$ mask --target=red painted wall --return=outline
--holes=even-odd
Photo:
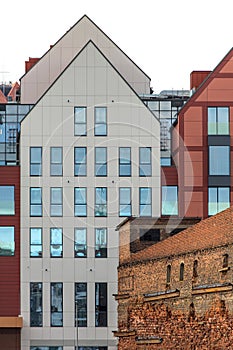
[[[15,255],[11,257],[0,256],[0,317],[5,316],[18,316],[20,313],[20,167],[16,166],[0,166],[0,185],[15,185],[15,216],[0,216],[0,226],[15,226]]]

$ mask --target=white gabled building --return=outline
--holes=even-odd
[[[24,322],[21,339],[22,350],[74,349],[113,350],[118,346],[112,332],[117,328],[117,305],[113,297],[117,290],[118,234],[114,229],[125,216],[160,216],[160,123],[139,98],[138,93],[148,93],[150,79],[85,15],[80,21],[58,41],[22,79],[22,102],[36,104],[21,123],[20,148],[21,170],[21,252],[21,311]]]

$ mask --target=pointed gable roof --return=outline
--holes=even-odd
[[[175,235],[157,243],[141,251],[131,255],[131,261],[142,261],[151,259],[155,259],[178,255],[200,250],[208,249],[229,244],[233,244],[233,206],[227,209],[190,227],[183,231]]]
[[[209,73],[209,74],[200,85],[195,92],[186,103],[180,110],[178,114],[183,115],[194,102],[198,101],[199,98],[212,82],[214,79],[220,77],[220,75],[229,74],[233,74],[233,48],[231,48],[227,54],[225,56],[214,69],[214,70]]]
[[[5,96],[1,90],[0,91],[0,103],[7,103],[7,100]]]
[[[108,59],[135,90],[139,93],[149,93],[150,89],[150,79],[124,52],[97,26],[88,16],[84,15],[81,19],[62,36],[42,57],[21,79],[21,103],[35,103],[40,97],[55,80],[64,69],[73,59],[82,48],[86,45],[88,41],[92,40]]]

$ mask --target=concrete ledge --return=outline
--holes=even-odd
[[[143,344],[147,345],[145,344],[161,344],[163,340],[162,338],[156,337],[153,337],[149,338],[137,338],[136,340],[136,344],[138,345]]]
[[[133,330],[128,330],[130,331],[113,331],[114,336],[117,337],[122,337],[135,336],[136,334],[137,333]]]
[[[192,295],[206,294],[208,293],[225,292],[232,291],[233,287],[230,283],[229,285],[217,285],[198,287],[192,289]]]
[[[169,291],[159,292],[147,294],[144,294],[144,301],[153,301],[165,299],[177,297],[181,296],[180,295],[180,291],[178,290],[171,290]]]
[[[130,297],[129,293],[124,293],[126,294],[113,294],[113,295],[115,299],[115,300],[128,299]]]
[[[23,326],[23,317],[19,316],[17,317],[0,317],[0,328],[22,328]]]

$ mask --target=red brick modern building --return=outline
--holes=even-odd
[[[232,349],[233,299],[232,271],[233,247],[233,209],[230,208],[212,217],[204,220],[195,225],[175,235],[136,253],[130,252],[130,226],[128,221],[120,227],[120,264],[118,270],[118,293],[115,297],[118,301],[118,330],[114,333],[119,340],[119,349],[154,349],[158,350],[175,349],[185,350],[198,349]]]
[[[1,243],[0,248],[0,261],[1,265],[0,272],[0,349],[15,350],[20,349],[20,332],[23,325],[20,315],[20,170],[19,166],[0,166],[0,218],[1,222],[0,231],[0,239]]]
[[[177,186],[178,196],[178,210],[179,216],[198,217],[205,218],[218,212],[228,207],[233,200],[232,179],[233,149],[232,144],[233,122],[233,48],[222,60],[212,72],[193,72],[191,75],[191,89],[196,90],[179,112],[178,117],[174,124],[172,132],[172,145],[173,167],[162,167],[165,179],[169,186]]]

